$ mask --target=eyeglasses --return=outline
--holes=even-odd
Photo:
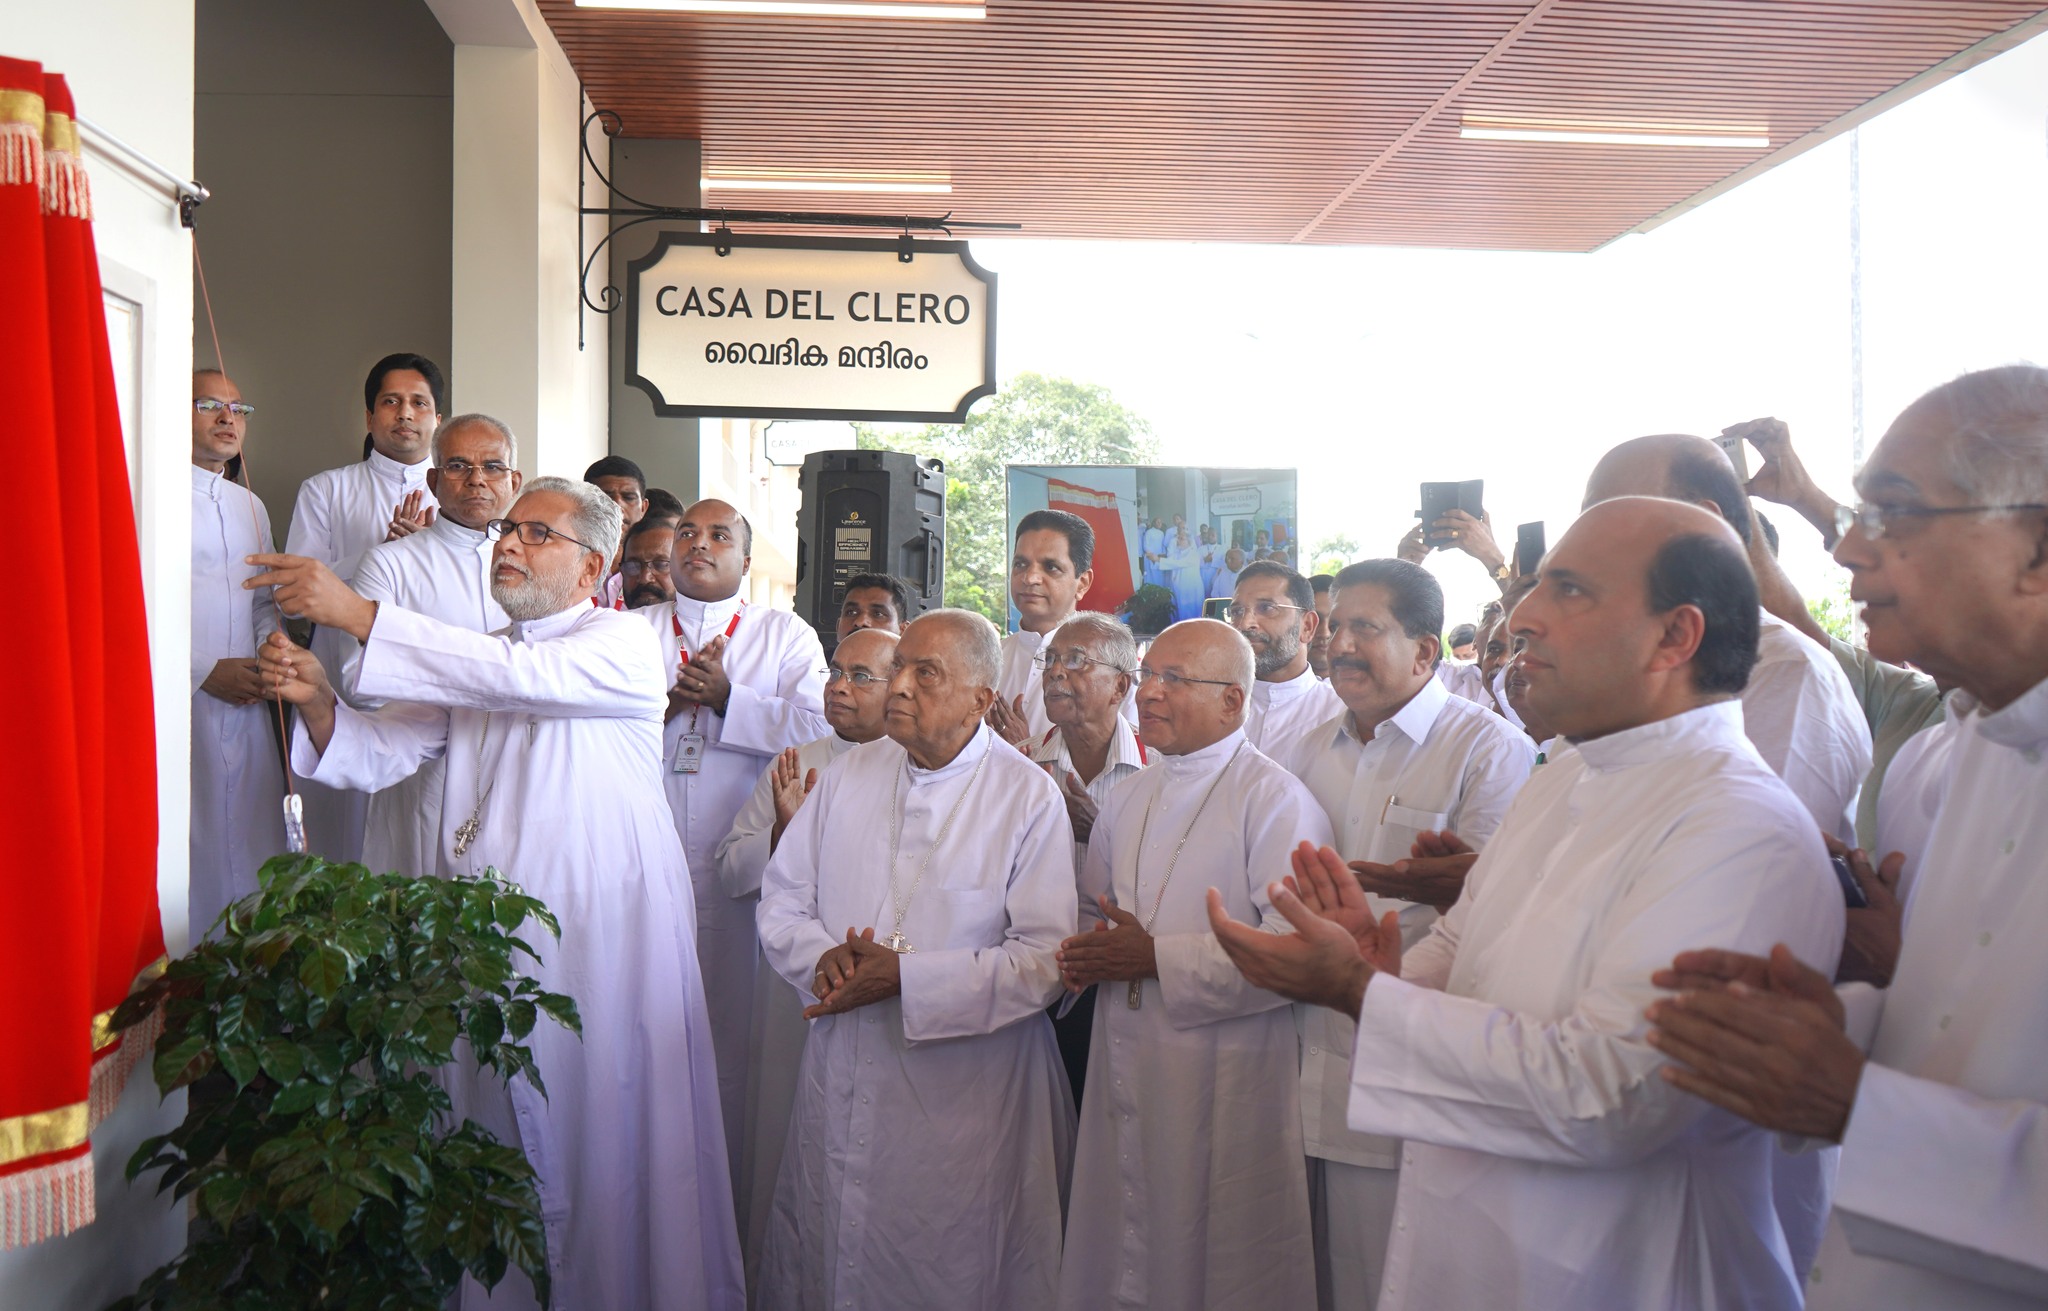
[[[557,530],[540,521],[514,521],[502,518],[488,521],[484,528],[494,539],[513,534],[523,545],[536,546],[545,544],[550,538],[558,537],[595,553],[596,548]]]
[[[671,572],[672,564],[671,558],[665,556],[656,559],[646,560],[628,558],[621,562],[621,572],[635,577],[650,574],[666,576]]]
[[[193,400],[193,408],[199,413],[211,416],[226,410],[233,416],[239,418],[246,418],[255,412],[255,406],[240,402],[226,402],[209,398]]]
[[[509,465],[500,461],[485,461],[480,465],[457,456],[441,463],[440,470],[450,478],[461,480],[474,473],[480,473],[485,479],[495,482],[505,479],[512,471]]]
[[[1231,602],[1225,608],[1225,615],[1233,622],[1239,622],[1255,617],[1262,619],[1272,619],[1278,617],[1280,612],[1291,610],[1298,611],[1305,608],[1300,606],[1263,600],[1250,603]]]
[[[1852,526],[1860,526],[1868,537],[1875,539],[1883,537],[1889,528],[1899,527],[1895,521],[1913,518],[1954,515],[2048,510],[2048,505],[2033,503],[1961,506],[1900,506],[1864,503],[1853,506],[1838,505],[1835,510],[1835,525],[1838,538],[1846,535]]]
[[[857,670],[850,671],[831,666],[827,672],[825,681],[828,686],[842,680],[848,682],[857,690],[863,690],[874,685],[886,683],[888,679],[884,677]]]
[[[1189,684],[1212,685],[1222,687],[1239,686],[1234,680],[1225,680],[1194,678],[1170,671],[1156,670],[1141,664],[1137,672],[1137,683],[1141,688],[1154,679],[1160,680],[1169,693]]]
[[[1123,675],[1131,672],[1111,662],[1097,659],[1076,648],[1061,652],[1042,650],[1033,657],[1034,666],[1042,671],[1055,666],[1069,673],[1078,673],[1091,664],[1110,669]]]

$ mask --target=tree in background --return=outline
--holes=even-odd
[[[1838,571],[1842,575],[1834,580],[1835,585],[1830,592],[1806,599],[1808,612],[1820,627],[1838,640],[1854,644],[1855,606],[1849,595],[1849,578],[1846,572]]]
[[[1362,549],[1356,539],[1348,533],[1338,533],[1325,536],[1317,540],[1308,552],[1308,575],[1334,574],[1350,563],[1360,558]]]
[[[947,473],[945,604],[981,612],[1002,629],[1007,619],[1008,536],[1005,465],[1010,464],[1136,464],[1154,461],[1158,448],[1147,421],[1118,403],[1104,387],[1024,372],[959,425],[932,425],[919,430],[855,424],[859,448],[892,450],[942,459]]]

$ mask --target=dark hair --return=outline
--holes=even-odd
[[[1446,646],[1453,648],[1474,643],[1477,636],[1476,626],[1467,622],[1452,628],[1446,638]]]
[[[1053,531],[1062,534],[1067,540],[1070,558],[1077,574],[1087,572],[1092,566],[1095,549],[1094,529],[1081,517],[1065,511],[1045,509],[1030,512],[1021,518],[1016,528],[1016,538],[1020,540],[1025,533],[1036,531]]]
[[[645,477],[640,467],[629,458],[608,454],[587,467],[582,480],[595,484],[599,477],[627,477],[637,483],[644,496],[647,486]]]
[[[846,581],[845,588],[846,594],[861,589],[885,590],[889,593],[898,618],[899,626],[914,617],[913,611],[915,603],[908,583],[894,575],[881,573],[856,573]]]
[[[621,549],[628,548],[637,537],[646,533],[660,531],[674,531],[677,525],[670,519],[650,513],[628,527],[622,540]]]
[[[1760,625],[1758,587],[1745,554],[1727,541],[1701,533],[1672,537],[1660,547],[1651,562],[1646,580],[1650,613],[1662,614],[1682,605],[1695,605],[1703,614],[1704,632],[1692,659],[1693,685],[1698,692],[1740,693],[1746,686],[1757,657]]]
[[[1408,638],[1439,637],[1443,631],[1445,607],[1442,589],[1433,575],[1418,565],[1395,557],[1354,562],[1338,572],[1332,587],[1339,590],[1358,585],[1380,586],[1388,594],[1390,610]],[[1437,659],[1441,661],[1442,651],[1440,645]]]
[[[679,520],[686,508],[676,495],[662,488],[650,487],[645,489],[643,498],[646,505],[648,514],[665,513]]]
[[[1241,587],[1245,582],[1266,578],[1279,579],[1283,582],[1289,602],[1304,610],[1313,609],[1314,593],[1308,579],[1284,565],[1271,560],[1258,560],[1247,564],[1237,575],[1236,584]]]
[[[1682,450],[1673,456],[1669,466],[1668,481],[1669,494],[1672,498],[1692,502],[1711,501],[1746,546],[1752,536],[1748,498],[1730,463],[1708,453]]]
[[[1759,511],[1756,515],[1756,520],[1764,535],[1767,548],[1773,558],[1778,557],[1780,550],[1780,539],[1779,532],[1769,518]]]
[[[365,411],[373,411],[385,377],[392,371],[406,370],[418,372],[426,379],[433,396],[437,413],[447,412],[445,378],[440,368],[424,356],[412,353],[394,353],[381,358],[370,370],[364,383]]]
[[[1330,591],[1335,580],[1335,575],[1326,573],[1320,573],[1310,577],[1309,582],[1314,596],[1322,596]]]

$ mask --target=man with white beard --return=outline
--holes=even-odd
[[[357,690],[386,704],[369,713],[339,703],[315,659],[274,633],[262,653],[265,682],[300,711],[292,758],[300,775],[369,790],[391,785],[434,757],[446,756],[437,874],[455,878],[499,868],[558,915],[563,937],[523,967],[547,989],[571,994],[582,1012],[582,1036],[543,1022],[529,1037],[547,1097],[521,1077],[503,1085],[492,1072],[451,1065],[443,1074],[458,1118],[467,1116],[526,1153],[536,1171],[556,1306],[740,1308],[744,1293],[704,996],[691,950],[694,928],[686,865],[657,783],[666,672],[659,643],[642,620],[588,604],[619,544],[620,512],[594,486],[546,477],[528,485],[507,519],[494,521],[492,594],[513,621],[508,635],[480,635],[356,595],[318,561],[268,554],[250,561],[267,568],[249,586],[275,585],[279,609],[345,631],[364,645]],[[515,1275],[490,1297],[466,1284],[464,1306],[534,1307],[529,1283]]]
[[[1284,997],[1249,986],[1224,956],[1204,916],[1203,890],[1220,888],[1233,918],[1272,929],[1280,922],[1264,892],[1299,841],[1331,842],[1331,828],[1307,787],[1252,746],[1242,728],[1253,681],[1253,653],[1242,636],[1214,619],[1172,625],[1153,643],[1138,671],[1140,733],[1163,761],[1118,785],[1096,821],[1080,886],[1096,925],[1060,945],[1061,969],[1069,991],[1100,984],[1058,1300],[1065,1309],[1309,1308],[1316,1297],[1296,1065],[1296,1026]]]
[[[501,421],[478,413],[449,419],[434,434],[426,487],[438,504],[438,514],[424,530],[371,547],[357,568],[350,586],[367,600],[386,602],[475,633],[498,632],[511,621],[490,591],[492,545],[484,526],[507,512],[524,481],[517,467],[516,438]],[[419,874],[435,868],[441,827],[442,760],[426,762],[416,774],[369,797],[362,860],[371,870]],[[362,647],[347,639],[340,691],[357,709],[374,709],[374,704],[354,694]]]
[[[885,699],[898,636],[893,628],[858,628],[840,640],[830,660],[824,695],[824,712],[833,732],[796,748],[785,749],[763,775],[716,853],[721,890],[751,909],[758,905],[766,865],[787,827],[827,767],[857,745],[883,737]],[[758,972],[746,1091],[747,1120],[739,1165],[737,1203],[750,1287],[757,1285],[761,1248],[796,1094],[797,1074],[808,1026],[802,1012],[812,996],[784,984],[764,955]]]
[[[1246,637],[1254,653],[1257,678],[1246,712],[1244,735],[1264,754],[1289,768],[1301,742],[1319,727],[1344,712],[1344,704],[1328,682],[1317,677],[1309,665],[1308,648],[1322,629],[1309,580],[1288,567],[1268,560],[1247,565],[1238,575],[1228,614],[1231,625]]]
[[[766,870],[759,916],[762,947],[787,983],[815,995],[793,1120],[762,1257],[762,1307],[971,1307],[987,1311],[1049,1307],[1059,1274],[1062,1185],[1072,1150],[1072,1108],[1044,1009],[1060,991],[1053,951],[1076,923],[1070,828],[1057,786],[985,724],[1001,657],[995,628],[975,613],[942,608],[912,621],[898,642],[886,709],[886,739],[855,747],[822,773],[810,800],[796,812]]]
[[[264,861],[286,849],[281,805],[285,787],[274,734],[276,708],[268,702],[257,669],[257,644],[279,625],[276,608],[267,592],[250,592],[238,584],[255,573],[243,557],[272,550],[268,512],[250,490],[224,477],[226,464],[242,452],[249,409],[235,385],[218,371],[204,369],[193,374],[191,795],[189,928],[194,942],[203,936],[225,906],[257,889],[256,873]]]
[[[712,1031],[735,1194],[742,1189],[748,1077],[759,947],[752,903],[727,896],[718,880],[716,850],[763,773],[779,753],[830,732],[821,701],[826,662],[816,632],[792,612],[747,604],[739,594],[751,561],[752,528],[738,510],[722,500],[704,500],[687,508],[674,533],[670,601],[630,611],[650,625],[661,642],[666,668],[675,671],[665,714],[662,785],[691,870],[697,926],[696,951],[711,1009]]]
[[[426,483],[432,441],[445,408],[446,385],[440,368],[421,355],[397,352],[373,364],[363,386],[369,449],[360,461],[313,475],[300,488],[287,537],[285,553],[321,560],[342,580],[350,580],[370,547],[424,530],[434,519],[435,503]],[[300,785],[310,850],[340,862],[360,859],[368,809],[367,794],[313,782]],[[344,635],[316,629],[311,649],[326,670],[340,672],[348,654]]]

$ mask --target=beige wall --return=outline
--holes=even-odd
[[[105,280],[143,303],[140,381],[131,444],[156,708],[159,893],[172,952],[183,950],[187,880],[190,494],[190,249],[164,185],[87,149],[96,210],[95,234]],[[0,42],[7,55],[40,61],[70,79],[82,115],[186,177],[192,173],[193,0],[95,0],[90,4],[9,5]],[[133,1189],[121,1178],[127,1159],[144,1137],[167,1130],[183,1113],[183,1094],[161,1104],[145,1069],[132,1079],[120,1106],[94,1135],[99,1222],[71,1235],[0,1256],[0,1306],[10,1311],[62,1311],[103,1306],[175,1254],[183,1242],[182,1216],[147,1184]],[[138,809],[153,803],[141,795],[130,799]]]
[[[422,0],[354,0],[348,5],[277,3],[273,0],[197,0],[196,168],[214,194],[200,220],[201,249],[226,366],[258,411],[250,427],[249,473],[282,543],[298,486],[309,475],[360,458],[363,433],[362,382],[371,363],[393,350],[424,353],[448,371],[452,407],[483,406],[450,367],[453,44]],[[213,347],[202,307],[192,335],[197,359],[212,363]]]

